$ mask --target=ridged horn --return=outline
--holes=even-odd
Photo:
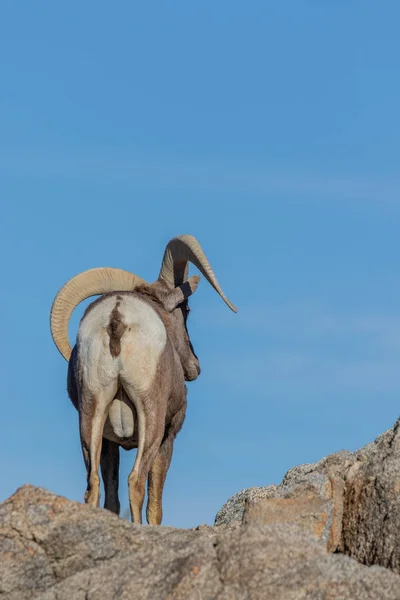
[[[132,273],[121,269],[103,267],[101,268],[94,268],[83,272],[70,279],[60,290],[53,301],[50,317],[50,326],[53,339],[58,349],[64,358],[69,361],[72,349],[68,337],[68,324],[73,311],[79,303],[88,298],[95,295],[101,295],[109,292],[120,291],[132,291],[139,285],[145,283],[144,280]]]
[[[188,262],[194,264],[226,303],[232,311],[237,312],[237,309],[224,294],[200,244],[193,235],[183,234],[170,240],[166,247],[158,280],[164,282],[171,288],[179,286],[188,279]]]

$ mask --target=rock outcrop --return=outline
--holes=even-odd
[[[245,490],[231,498],[217,514],[215,525],[219,526],[240,523],[264,525],[278,522],[297,525],[324,543],[328,551],[333,552],[342,550],[342,525],[346,474],[356,460],[356,456],[349,452],[342,451],[332,455],[315,464],[302,465],[295,467],[288,472],[279,486],[269,486],[265,488],[253,488]]]
[[[369,451],[366,460],[357,461],[348,473],[344,503],[343,530],[343,551],[352,556],[364,564],[369,565],[378,564],[400,573],[400,422],[398,421],[394,428],[379,438],[374,445],[368,447]]]
[[[297,466],[287,472],[280,485],[245,489],[229,499],[216,515],[215,526],[225,528],[237,524],[267,525],[273,523],[295,524],[323,543],[329,552],[343,552],[355,558],[363,564],[384,566],[400,574],[400,424],[399,420],[394,427],[380,436],[373,442],[356,452],[341,451],[325,458],[317,463]]]
[[[158,600],[243,600],[247,599],[306,600],[334,599],[400,600],[400,429],[397,425],[357,453],[339,452],[313,465],[302,465],[289,471],[280,485],[243,491],[230,499],[217,515],[215,527],[201,526],[194,530],[132,525],[107,511],[79,504],[32,486],[24,486],[0,506],[0,596],[6,600],[90,600],[120,598]]]

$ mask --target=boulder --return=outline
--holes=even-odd
[[[236,600],[273,598],[277,600],[334,599],[393,600],[399,598],[400,576],[380,567],[366,567],[347,556],[327,553],[324,545],[295,524],[245,525],[228,529],[201,527],[197,530],[183,530],[165,527],[138,526],[121,519],[107,511],[79,504],[32,486],[24,486],[0,506],[0,596],[6,600],[106,600],[114,598],[144,600]]]
[[[222,507],[217,514],[215,520],[215,525],[220,527],[229,526],[242,523],[245,506],[246,501],[251,501],[259,499],[276,497],[275,496],[278,486],[274,484],[262,487],[253,487],[242,490],[230,498]]]
[[[325,542],[330,534],[332,519],[332,503],[321,500],[317,498],[302,498],[298,499],[288,498],[273,498],[271,499],[263,499],[256,501],[251,500],[246,502],[243,518],[243,524],[264,525],[283,523],[296,525],[301,529],[312,534],[317,539],[323,539]]]
[[[332,552],[342,549],[342,524],[345,477],[347,471],[357,459],[355,454],[345,451],[341,451],[313,464],[300,465],[288,471],[279,486],[268,486],[264,488],[252,488],[245,490],[234,496],[223,506],[216,516],[215,525],[227,527],[240,522],[259,524],[278,522],[294,523],[324,542],[328,550]]]
[[[355,453],[341,451],[313,464],[301,465],[288,471],[281,484],[245,490],[231,498],[217,514],[215,526],[203,525],[191,530],[133,525],[109,512],[67,500],[40,488],[25,485],[0,506],[0,597],[5,600],[105,600],[113,598],[144,600],[236,600],[272,598],[278,600],[362,599],[399,600],[400,590],[400,422],[373,442]]]
[[[400,420],[393,428],[386,431],[373,442],[353,453],[342,451],[327,457],[317,463],[301,465],[289,470],[280,485],[246,489],[229,499],[216,516],[215,527],[229,528],[239,523],[258,525],[277,523],[295,524],[325,544],[328,551],[346,553],[365,565],[379,565],[400,573]]]
[[[343,550],[361,562],[368,565],[377,564],[394,570],[400,574],[400,425],[398,421],[393,429],[378,438],[374,444],[368,448],[367,454],[360,453],[359,459],[352,467],[347,475],[347,487],[345,496],[343,522]]]

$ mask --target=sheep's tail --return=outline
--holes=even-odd
[[[113,357],[118,357],[121,351],[121,339],[123,335],[127,328],[127,325],[123,321],[122,315],[119,311],[119,307],[123,298],[117,296],[117,301],[115,306],[111,314],[110,320],[107,329],[109,336],[110,340],[109,342],[110,352]]]

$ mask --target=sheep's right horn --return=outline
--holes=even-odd
[[[167,245],[164,254],[158,280],[163,282],[170,288],[179,286],[188,279],[188,262],[194,264],[217,292],[232,311],[237,312],[236,306],[232,304],[223,292],[207,258],[198,240],[193,235],[185,234],[176,237],[170,240]]]
[[[96,268],[85,271],[70,279],[60,290],[55,298],[51,309],[50,322],[52,337],[58,349],[65,359],[69,361],[72,349],[68,337],[68,324],[73,311],[78,304],[89,297],[115,291],[132,291],[141,284],[145,283],[144,280],[132,273],[121,269],[102,267],[104,268]]]

